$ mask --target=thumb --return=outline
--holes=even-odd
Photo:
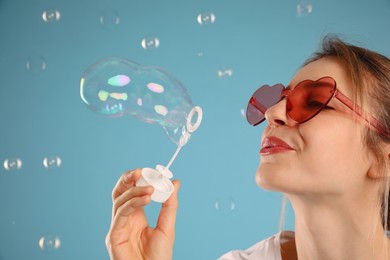
[[[176,218],[178,207],[178,192],[180,185],[180,181],[178,180],[174,180],[173,183],[174,187],[174,191],[168,200],[162,204],[162,207],[158,219],[156,228],[159,229],[169,236],[170,238],[174,239],[175,226]]]

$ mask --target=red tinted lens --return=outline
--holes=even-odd
[[[298,84],[293,90],[287,98],[286,111],[290,118],[299,123],[302,123],[310,119],[319,113],[328,103],[331,99],[334,93],[336,87],[336,83],[332,78],[328,77],[324,77],[316,81],[308,80],[303,81]]]
[[[254,126],[259,124],[265,120],[265,114],[266,110],[275,104],[280,101],[282,90],[283,92],[284,86],[281,84],[277,84],[272,87],[265,85],[256,90],[249,101],[246,112],[246,116],[249,123]]]

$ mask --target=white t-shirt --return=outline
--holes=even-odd
[[[284,242],[281,236],[283,232],[283,237],[287,236],[293,238],[295,233],[291,231],[284,231],[276,234],[268,238],[257,243],[251,247],[245,250],[234,250],[229,252],[217,259],[220,260],[277,260],[282,260],[280,248],[280,244]]]

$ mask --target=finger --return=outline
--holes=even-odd
[[[113,201],[124,192],[130,188],[135,186],[136,181],[138,180],[141,174],[141,169],[136,169],[134,170],[128,171],[123,174],[122,175],[118,180],[112,192],[112,197]]]
[[[173,183],[175,190],[174,192],[167,201],[162,204],[162,207],[158,219],[156,227],[157,228],[161,230],[170,237],[174,239],[175,225],[178,206],[178,192],[180,185],[180,181],[178,180],[174,180]]]
[[[113,215],[114,217],[116,213],[119,208],[128,201],[136,197],[151,196],[154,190],[152,186],[145,186],[141,187],[133,187],[127,190],[116,198],[113,203]]]
[[[120,229],[127,225],[128,217],[132,214],[137,210],[141,209],[145,206],[151,202],[151,198],[148,194],[144,196],[140,197],[135,197],[131,199],[118,208],[117,212],[112,222],[112,230],[119,229]]]

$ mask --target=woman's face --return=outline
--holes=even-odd
[[[364,187],[364,181],[373,161],[363,144],[360,124],[352,116],[342,112],[346,110],[345,106],[334,97],[328,105],[335,109],[325,109],[308,121],[298,125],[286,115],[286,100],[284,99],[267,110],[266,117],[268,125],[263,134],[262,140],[263,146],[272,145],[276,142],[275,137],[285,142],[291,149],[278,148],[264,149],[260,156],[260,164],[256,176],[257,183],[265,189],[275,190],[293,194],[330,195],[358,193],[360,188]],[[343,64],[334,58],[323,58],[307,65],[298,71],[289,84],[292,88],[303,80],[316,80],[325,76],[329,76],[336,80],[339,91],[351,98],[352,84],[344,69]]]

